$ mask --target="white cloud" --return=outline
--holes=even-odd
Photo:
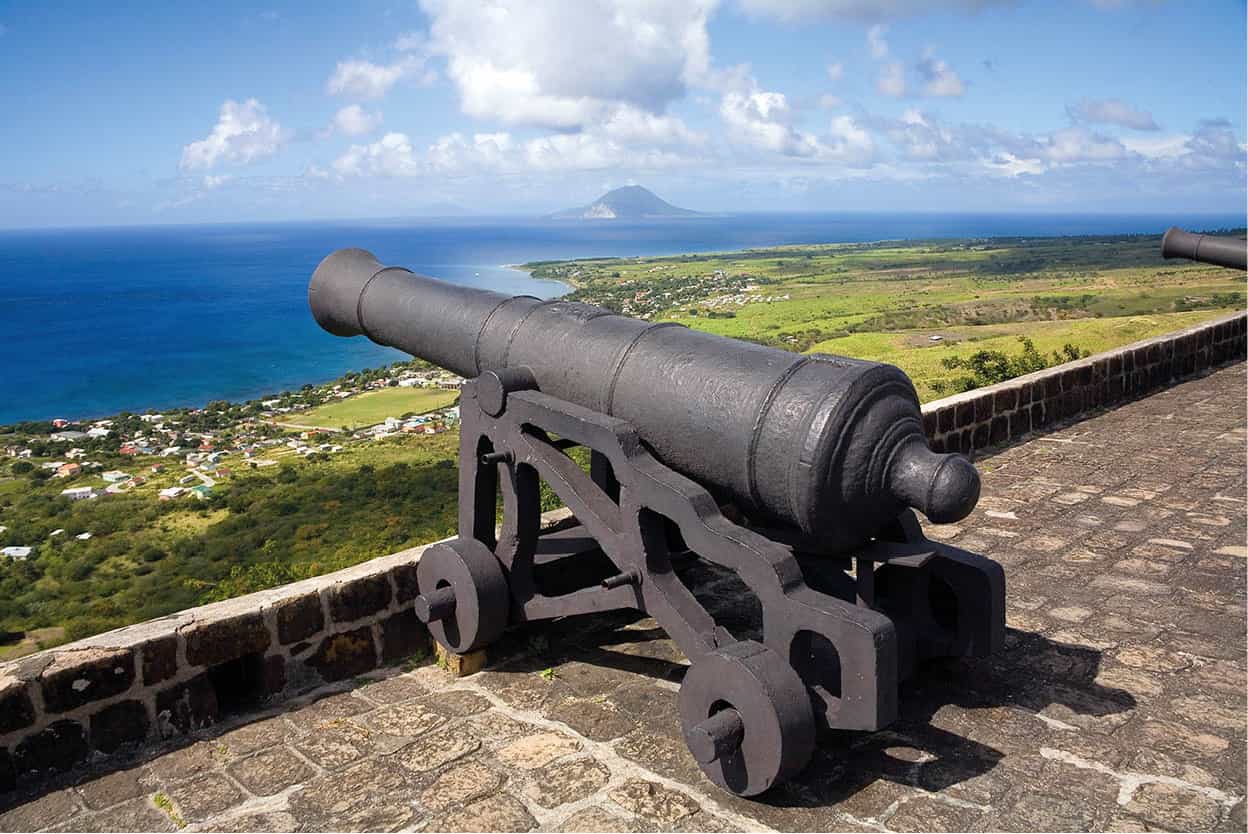
[[[732,137],[742,144],[787,156],[808,157],[815,156],[819,150],[818,141],[809,133],[795,129],[790,123],[793,115],[785,94],[755,89],[747,92],[732,91],[726,92],[721,101],[720,114]]]
[[[822,109],[834,109],[843,105],[843,100],[838,96],[831,94],[823,94],[818,100],[818,106]]]
[[[879,93],[889,96],[899,98],[906,94],[907,88],[904,66],[900,61],[894,61],[883,65],[876,83],[876,88]]]
[[[1110,124],[1141,131],[1152,131],[1160,130],[1151,113],[1137,109],[1131,105],[1118,99],[1083,99],[1076,104],[1067,106],[1067,112],[1072,121],[1079,123],[1087,123]]]
[[[425,68],[424,59],[414,56],[408,56],[391,64],[381,65],[365,60],[340,61],[326,83],[326,91],[333,95],[341,95],[363,99],[377,99],[385,96],[392,86],[403,78],[415,78],[419,83],[427,85],[436,80],[436,75]]]
[[[882,60],[888,56],[889,52],[889,47],[883,36],[887,27],[877,24],[869,28],[866,36],[868,47],[871,57],[877,60]]]
[[[218,122],[206,138],[186,145],[183,150],[180,166],[184,170],[207,169],[222,161],[238,164],[246,164],[274,155],[289,138],[289,134],[274,120],[269,117],[264,106],[252,97],[241,104],[233,100],[224,101],[220,110]]]
[[[424,33],[420,32],[411,32],[400,35],[393,44],[395,49],[402,52],[425,51],[427,47],[428,41]]]
[[[384,135],[379,141],[366,145],[353,145],[333,163],[334,170],[341,176],[357,175],[412,176],[420,173],[424,169],[407,135],[399,132],[392,132]]]
[[[222,186],[234,178],[230,175],[205,175],[202,181],[202,185],[205,190],[212,190]]]
[[[352,104],[339,109],[334,115],[331,125],[330,130],[346,136],[360,136],[374,131],[382,124],[383,118],[381,112],[371,112],[356,104]]]
[[[491,3],[460,3],[453,0],[422,0],[421,6],[431,19],[428,50],[447,59],[447,72],[459,91],[462,111],[476,118],[565,130],[589,127],[615,115],[622,104],[660,116],[668,104],[683,97],[689,86],[704,77],[709,67],[709,39],[705,25],[718,0],[669,3],[656,0],[497,0]]]
[[[936,97],[955,97],[963,95],[965,88],[964,82],[947,62],[935,57],[929,50],[919,62],[917,66],[918,71],[925,81],[922,91],[924,95]]]
[[[826,69],[828,77],[832,82],[840,81],[844,76],[844,68],[843,63],[839,62],[829,63]]]
[[[937,12],[973,12],[985,7],[1014,4],[1015,0],[739,0],[741,6],[749,13],[789,21],[836,18],[864,21],[893,20]]]

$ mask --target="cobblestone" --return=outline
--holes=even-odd
[[[901,692],[901,719],[886,732],[822,738],[815,760],[796,780],[757,802],[727,796],[705,780],[680,738],[674,698],[686,661],[652,620],[615,614],[524,626],[493,669],[454,680],[431,663],[410,670],[382,669],[135,755],[107,771],[73,770],[0,815],[0,830],[175,830],[178,818],[194,830],[694,831],[699,830],[1244,830],[1247,667],[1245,661],[1245,366],[1240,364],[982,458],[984,489],[979,509],[956,527],[930,528],[933,536],[999,559],[1006,566],[1009,633],[999,656],[926,670]],[[748,609],[713,569],[699,570],[720,592],[711,607],[748,625]],[[198,650],[227,651],[227,641],[203,641]]]

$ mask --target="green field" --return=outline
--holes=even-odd
[[[1019,336],[1026,336],[1048,357],[1068,344],[1080,352],[1093,353],[1245,308],[1243,274],[1202,264],[1161,260],[1158,236],[1113,237],[894,242],[790,247],[695,256],[550,262],[529,265],[536,277],[571,281],[576,287],[575,298],[655,320],[671,320],[702,330],[800,352],[820,351],[889,362],[910,373],[924,401],[955,391],[963,382],[960,373],[941,364],[948,357],[965,357],[982,350],[1019,353]]]
[[[441,409],[451,405],[458,399],[459,391],[414,387],[410,388],[394,387],[364,393],[302,412],[286,415],[281,422],[293,425],[331,428],[336,429],[357,429],[381,423],[388,417],[398,418],[410,414],[421,414]]]

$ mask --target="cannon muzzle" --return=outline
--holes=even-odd
[[[738,504],[754,520],[801,530],[824,550],[841,551],[866,542],[908,506],[941,524],[967,516],[978,501],[980,483],[976,468],[963,456],[932,453],[923,434],[918,398],[907,375],[891,365],[826,355],[801,355],[693,330],[671,322],[650,323],[582,303],[511,296],[452,284],[380,264],[371,252],[348,248],[328,255],[314,271],[308,299],[317,323],[336,336],[364,335],[467,377],[511,369],[525,369],[542,393],[630,422],[663,463]]]
[[[1177,227],[1172,227],[1163,235],[1161,253],[1163,258],[1185,258],[1210,264],[1242,270],[1248,269],[1248,243],[1243,239],[1189,233]]]

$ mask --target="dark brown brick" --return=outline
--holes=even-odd
[[[128,700],[111,705],[92,716],[90,720],[90,740],[92,748],[105,753],[112,753],[124,745],[142,741],[147,737],[150,727],[150,722],[146,708],[140,701]]]
[[[327,681],[335,681],[355,676],[375,668],[378,664],[372,634],[371,627],[365,626],[346,633],[338,634],[325,638],[308,662]]]
[[[0,691],[0,735],[30,726],[34,720],[34,709],[27,690],[27,684],[23,681],[13,680]]]
[[[215,690],[207,675],[200,675],[184,683],[173,686],[157,694],[156,707],[158,718],[162,723],[166,722],[183,734],[216,723],[219,708]]]
[[[973,401],[960,402],[956,406],[956,427],[960,429],[973,426],[975,422],[975,407]]]
[[[965,455],[970,455],[974,449],[974,437],[975,429],[970,426],[961,432],[959,443],[959,451]]]
[[[955,408],[951,407],[946,407],[939,410],[938,415],[938,431],[943,434],[952,431],[955,427]]]
[[[347,623],[373,616],[389,607],[392,595],[387,575],[373,575],[335,585],[329,592],[329,603],[331,618],[337,623]]]
[[[0,793],[14,790],[16,786],[16,772],[11,755],[8,750],[4,748],[0,748]]]
[[[1116,353],[1107,358],[1107,374],[1111,377],[1121,375],[1123,368],[1123,361],[1120,354]]]
[[[428,630],[411,609],[407,609],[381,621],[382,647],[383,662],[389,664],[421,653],[428,654],[431,642]]]
[[[1079,378],[1078,369],[1071,368],[1062,371],[1060,375],[1061,390],[1064,392],[1069,391],[1076,387],[1079,383]]]
[[[284,646],[309,638],[324,628],[324,617],[320,596],[316,591],[280,602],[275,608],[275,612],[279,642]]]
[[[1018,437],[1023,435],[1032,430],[1032,406],[1025,406],[1014,412],[1010,417],[1011,433],[1012,437]]]
[[[129,689],[135,679],[135,666],[133,654],[129,649],[112,650],[90,649],[77,651],[65,651],[58,655],[56,663],[41,675],[41,687],[46,710],[53,713],[64,712],[94,701],[113,696]]]
[[[980,394],[974,401],[975,405],[975,417],[976,423],[983,423],[991,419],[993,412],[993,399],[991,395]]]
[[[287,683],[286,658],[280,655],[273,655],[264,659],[264,686],[266,694],[273,695],[283,691]]]
[[[398,602],[403,603],[413,600],[419,593],[416,575],[417,571],[415,563],[397,566],[390,572],[396,588],[396,598]]]
[[[922,421],[924,433],[926,437],[931,438],[937,433],[937,416],[936,412],[924,412],[922,415]]]
[[[1018,399],[1018,388],[1006,388],[997,392],[995,396],[994,411],[998,415],[1004,414],[1013,410],[1017,407]]]
[[[198,666],[214,666],[250,654],[261,652],[268,648],[271,641],[269,633],[259,612],[251,612],[232,617],[195,623],[185,628],[183,632],[186,642],[187,659],[190,664]]]
[[[1010,418],[1006,416],[998,416],[993,418],[990,428],[990,443],[993,445],[998,445],[1007,441],[1010,437]]]
[[[1037,402],[1032,404],[1030,411],[1031,417],[1031,430],[1037,430],[1045,425],[1045,407],[1043,402]]]
[[[40,732],[23,739],[14,752],[14,764],[17,771],[24,774],[31,772],[58,772],[70,769],[85,759],[89,753],[84,729],[80,723],[66,719],[55,722]]]
[[[984,449],[989,445],[990,433],[990,428],[988,424],[980,424],[974,429],[974,433],[972,442],[974,450]]]
[[[1093,366],[1089,364],[1076,368],[1076,384],[1082,387],[1090,385],[1093,380]]]
[[[1054,374],[1045,378],[1044,383],[1045,387],[1044,392],[1045,399],[1051,399],[1059,395],[1061,391],[1061,379],[1059,374]]]
[[[173,634],[149,642],[143,645],[141,650],[143,677],[143,683],[148,686],[164,681],[174,676],[177,669],[177,638]]]

